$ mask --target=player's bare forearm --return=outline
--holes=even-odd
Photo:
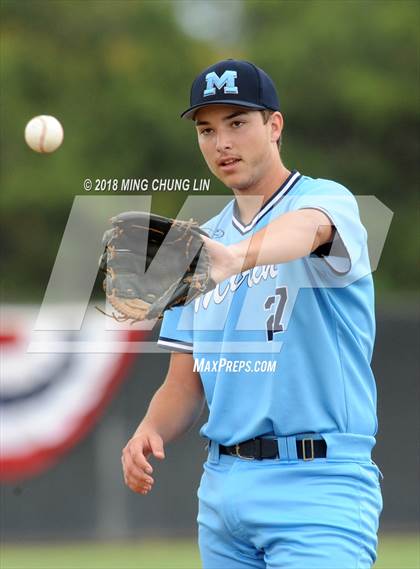
[[[177,438],[189,430],[201,414],[204,404],[204,395],[201,380],[199,374],[193,371],[193,358],[191,354],[177,354],[171,355],[171,361],[167,376],[164,383],[157,391],[151,401],[146,415],[138,427],[134,436],[146,429],[151,429],[156,432],[162,437],[164,444]]]
[[[236,257],[236,265],[241,265],[244,270],[260,265],[284,263],[306,256],[321,245],[331,239],[332,230],[330,221],[324,213],[318,210],[312,210],[308,209],[287,213],[276,219],[248,239],[230,246]]]
[[[249,238],[227,247],[212,240],[206,240],[206,244],[210,254],[212,269],[212,278],[218,282],[251,268],[261,265],[267,265],[284,263],[307,256],[321,245],[332,240],[333,228],[329,219],[323,212],[313,209],[303,209],[282,215]]]
[[[150,454],[161,460],[165,458],[164,445],[187,431],[195,422],[201,413],[204,402],[203,388],[199,374],[193,371],[193,358],[191,354],[172,354],[170,366],[165,382],[155,394],[145,417],[122,451],[122,463],[125,484],[133,491],[142,494],[148,494],[154,485],[153,468],[149,460]]]
[[[158,390],[151,401],[146,415],[140,424],[133,436],[135,436],[145,429],[151,429],[159,434],[162,438],[165,444],[179,437],[187,431],[195,422],[201,413],[203,406],[203,399],[198,397],[187,388],[164,384]]]

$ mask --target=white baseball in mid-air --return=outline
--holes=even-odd
[[[35,151],[41,153],[50,153],[56,150],[61,145],[64,136],[64,132],[61,124],[55,117],[47,115],[41,115],[33,118],[28,122],[25,128],[25,140],[29,147]]]

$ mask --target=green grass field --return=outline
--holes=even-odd
[[[0,564],[1,569],[197,569],[201,567],[197,548],[194,542],[188,541],[157,541],[145,541],[139,544],[127,543],[86,543],[50,546],[41,545],[3,546],[1,551]],[[376,569],[419,569],[419,540],[417,535],[381,535]]]

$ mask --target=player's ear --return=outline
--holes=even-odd
[[[283,128],[284,123],[282,114],[280,112],[276,111],[271,115],[270,127],[271,125],[271,142],[273,142],[277,143],[277,142],[281,136],[281,135]]]

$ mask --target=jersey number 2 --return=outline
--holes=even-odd
[[[276,288],[275,295],[270,296],[266,299],[264,307],[266,310],[270,310],[277,303],[274,313],[269,316],[266,322],[267,338],[268,341],[272,341],[275,333],[279,332],[283,332],[284,329],[281,321],[284,311],[287,299],[287,287],[280,287]]]

